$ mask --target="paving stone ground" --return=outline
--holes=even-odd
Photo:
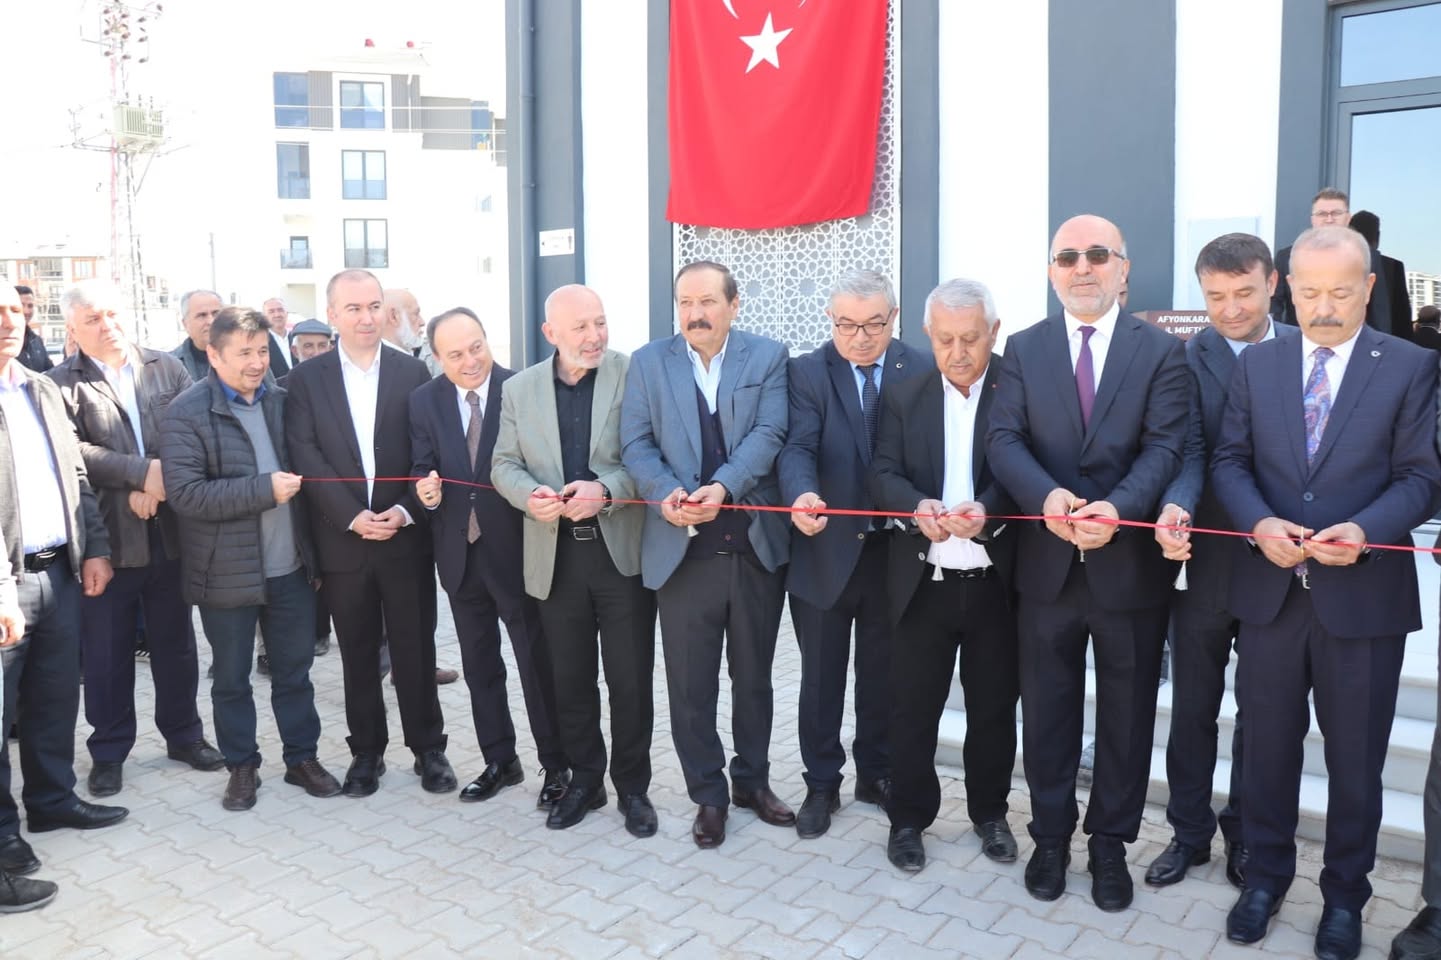
[[[264,678],[257,678],[264,780],[255,810],[233,814],[220,808],[225,773],[197,773],[165,759],[163,740],[153,731],[148,667],[137,668],[142,736],[124,771],[127,822],[93,832],[62,831],[28,837],[45,864],[38,875],[61,884],[60,897],[45,910],[0,918],[0,959],[11,960],[162,958],[548,958],[893,958],[1190,958],[1308,957],[1319,909],[1320,846],[1302,841],[1298,878],[1265,943],[1238,948],[1223,938],[1224,916],[1234,901],[1219,855],[1178,886],[1153,891],[1140,883],[1144,868],[1170,839],[1161,808],[1151,807],[1129,857],[1138,888],[1133,909],[1104,914],[1090,903],[1083,837],[1074,846],[1067,893],[1054,903],[1037,902],[1022,887],[1029,799],[1017,780],[1010,821],[1021,843],[1021,863],[1001,866],[982,858],[964,813],[964,790],[957,770],[944,771],[941,817],[926,836],[929,864],[918,876],[900,875],[885,859],[886,821],[879,809],[847,799],[827,836],[810,842],[733,809],[723,847],[699,852],[688,836],[693,813],[673,750],[658,649],[653,799],[661,818],[658,836],[638,841],[625,832],[613,801],[569,831],[548,831],[535,804],[538,768],[511,659],[510,697],[528,780],[479,805],[422,792],[402,743],[390,686],[392,743],[381,791],[370,798],[318,800],[285,783]],[[787,618],[776,653],[772,786],[795,806],[804,797],[795,720],[800,664]],[[1376,895],[1366,910],[1364,959],[1379,960],[1419,905],[1420,870],[1416,864],[1382,860],[1373,875]],[[313,674],[323,726],[320,758],[340,777],[348,761],[338,652],[317,659]],[[450,735],[449,756],[463,783],[482,769],[463,681],[440,690]],[[439,662],[459,668],[454,629],[443,602]],[[89,764],[83,720],[76,739],[81,796]],[[728,728],[729,698],[722,684],[722,731]],[[210,727],[208,689],[202,680],[202,715]]]

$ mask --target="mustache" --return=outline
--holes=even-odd
[[[1310,326],[1327,327],[1340,327],[1344,325],[1342,320],[1338,317],[1332,316],[1327,316],[1323,317],[1313,317],[1310,322]]]
[[[707,320],[703,319],[696,319],[688,322],[686,330],[712,330],[712,324]]]

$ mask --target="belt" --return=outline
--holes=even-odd
[[[938,569],[942,579],[952,579],[965,581],[991,579],[997,576],[995,565],[985,567],[961,569],[947,568],[937,568],[927,562],[928,578],[934,578],[934,574]]]
[[[59,559],[64,554],[66,547],[65,543],[50,548],[25,555],[23,559],[24,571],[36,573],[45,571]]]
[[[572,539],[579,541],[594,541],[600,539],[600,527],[596,524],[586,524],[582,525],[574,525],[570,526],[568,531]]]

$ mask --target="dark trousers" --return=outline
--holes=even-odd
[[[6,738],[17,717],[23,729],[18,751],[23,780],[22,799],[28,812],[50,812],[74,799],[74,740],[79,704],[79,613],[81,590],[61,546],[61,556],[45,571],[37,573],[15,572],[19,604],[26,623],[26,634],[19,644],[4,649],[0,656],[5,687],[3,713],[0,717],[0,836],[18,834],[18,808],[11,790],[11,762]]]
[[[516,734],[509,707],[499,624],[504,621],[514,654],[532,734],[541,765],[548,770],[561,770],[568,764],[559,733],[552,673],[536,601],[525,594],[515,570],[499,571],[487,559],[482,540],[468,547],[465,572],[457,589],[449,597],[462,658],[463,673],[469,689],[473,721],[479,745],[486,763],[507,763],[516,756]],[[433,691],[434,648],[432,643],[430,667]]]
[[[852,745],[857,776],[864,780],[874,780],[890,775],[889,725],[892,700],[890,686],[891,639],[886,582],[888,541],[884,535],[871,535],[862,549],[856,567],[834,606],[823,610],[791,592],[789,599],[791,617],[801,655],[801,680],[798,709],[798,729],[804,780],[810,789],[834,789],[840,787],[846,754],[840,739],[853,625],[855,632],[855,738]]]
[[[656,608],[655,594],[643,586],[640,577],[619,574],[602,539],[576,542],[563,527],[559,536],[550,596],[538,604],[549,658],[553,668],[560,737],[576,784],[593,787],[601,783],[607,767],[606,743],[602,734],[597,657],[603,662],[610,707],[612,748],[611,779],[619,794],[647,793],[651,779],[651,747],[654,722],[653,699]]]
[[[283,746],[283,760],[288,767],[316,757],[320,726],[310,674],[314,653],[314,591],[302,569],[286,575],[267,579],[265,604],[227,608],[198,605],[202,623],[213,657],[212,703],[217,744],[229,768],[262,763],[256,737],[257,717],[251,682],[251,661],[257,624],[263,632],[271,670],[271,704]]]
[[[1424,847],[1424,870],[1422,882],[1422,899],[1426,906],[1441,908],[1441,724],[1435,727],[1423,797]],[[1441,716],[1441,687],[1438,687],[1438,716]]]
[[[968,816],[977,824],[1005,818],[1016,749],[1016,709],[1019,687],[1015,623],[1000,579],[932,581],[927,572],[896,628],[891,673],[895,707],[891,718],[892,795],[887,809],[893,826],[924,829],[934,823],[942,798],[935,765],[938,729],[959,657],[960,678],[965,698],[966,733],[963,751]]]
[[[1171,720],[1166,757],[1169,792],[1167,816],[1177,840],[1197,848],[1208,848],[1218,826],[1227,842],[1241,842],[1242,758],[1242,712],[1238,707],[1232,739],[1232,763],[1228,802],[1218,816],[1211,808],[1219,729],[1217,722],[1225,687],[1225,673],[1239,624],[1227,611],[1218,607],[1215,590],[1193,588],[1172,593],[1171,620]]]
[[[1082,745],[1087,643],[1092,643],[1096,681],[1096,744],[1092,786],[1083,829],[1089,835],[1132,843],[1137,837],[1148,785],[1160,660],[1167,620],[1166,605],[1124,612],[1098,608],[1088,587],[1083,564],[1075,561],[1057,600],[1045,604],[1023,595],[1018,606],[1024,767],[1032,801],[1030,833],[1037,842],[1067,842],[1078,821],[1075,781]]]
[[[784,568],[769,573],[750,553],[688,555],[657,593],[673,738],[689,795],[696,804],[725,807],[729,804],[725,758],[716,723],[721,656],[724,651],[731,681],[732,731],[735,755],[730,765],[730,778],[737,790],[753,790],[768,784],[768,755],[773,715],[772,665],[784,594]]]
[[[1284,896],[1295,873],[1299,785],[1302,771],[1304,740],[1310,725],[1309,691],[1324,742],[1328,787],[1324,857],[1319,883],[1325,904],[1359,912],[1372,893],[1367,877],[1374,865],[1382,808],[1382,772],[1394,717],[1405,636],[1339,638],[1327,632],[1314,615],[1310,593],[1294,582],[1274,622],[1264,625],[1242,624],[1239,691],[1248,720],[1244,773],[1243,831],[1249,857],[1246,869],[1246,885]]]
[[[157,530],[151,536],[151,556],[157,559],[148,566],[116,569],[103,595],[82,598],[80,611],[83,657],[85,718],[94,730],[86,744],[94,762],[123,762],[136,742],[137,724],[135,705],[135,638],[137,617],[143,606],[155,699],[154,722],[169,746],[179,747],[202,739],[204,731],[197,709],[198,661],[189,605],[182,598],[180,560],[166,560]]]

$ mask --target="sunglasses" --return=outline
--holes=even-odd
[[[1083,254],[1088,263],[1094,266],[1100,266],[1109,262],[1112,256],[1125,260],[1126,256],[1121,252],[1105,246],[1098,245],[1087,248],[1083,251],[1069,248],[1058,251],[1051,257],[1051,262],[1062,268],[1070,268],[1076,266]]]

